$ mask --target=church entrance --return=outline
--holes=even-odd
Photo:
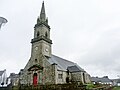
[[[37,86],[38,80],[37,81],[38,77],[37,79],[37,73],[34,73],[33,78],[33,85],[36,86]]]

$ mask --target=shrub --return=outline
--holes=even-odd
[[[95,88],[95,85],[93,84],[86,84],[86,89],[90,89]]]

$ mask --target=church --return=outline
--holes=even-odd
[[[52,54],[52,40],[50,38],[50,27],[48,23],[48,19],[46,17],[44,2],[43,1],[41,10],[40,15],[37,19],[37,24],[35,24],[34,31],[34,36],[32,40],[31,41],[32,46],[31,51],[31,56],[29,60],[24,69],[21,70],[19,74],[20,74],[20,83],[26,85],[38,85],[55,84],[62,84],[75,82],[80,83],[82,82],[83,84],[91,82],[90,81],[90,75],[83,69],[78,65],[75,63],[57,56]]]

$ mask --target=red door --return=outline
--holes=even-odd
[[[37,86],[37,73],[34,73],[33,78],[33,85],[36,86]]]

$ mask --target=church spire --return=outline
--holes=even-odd
[[[44,3],[44,1],[43,1],[41,9],[40,15],[37,19],[37,24],[34,26],[36,27],[40,25],[44,25],[48,28],[50,29],[50,26],[48,24],[48,18],[46,18],[45,8]]]
[[[43,1],[41,10],[40,17],[41,22],[42,21],[46,21],[46,17],[45,10],[44,1]]]

